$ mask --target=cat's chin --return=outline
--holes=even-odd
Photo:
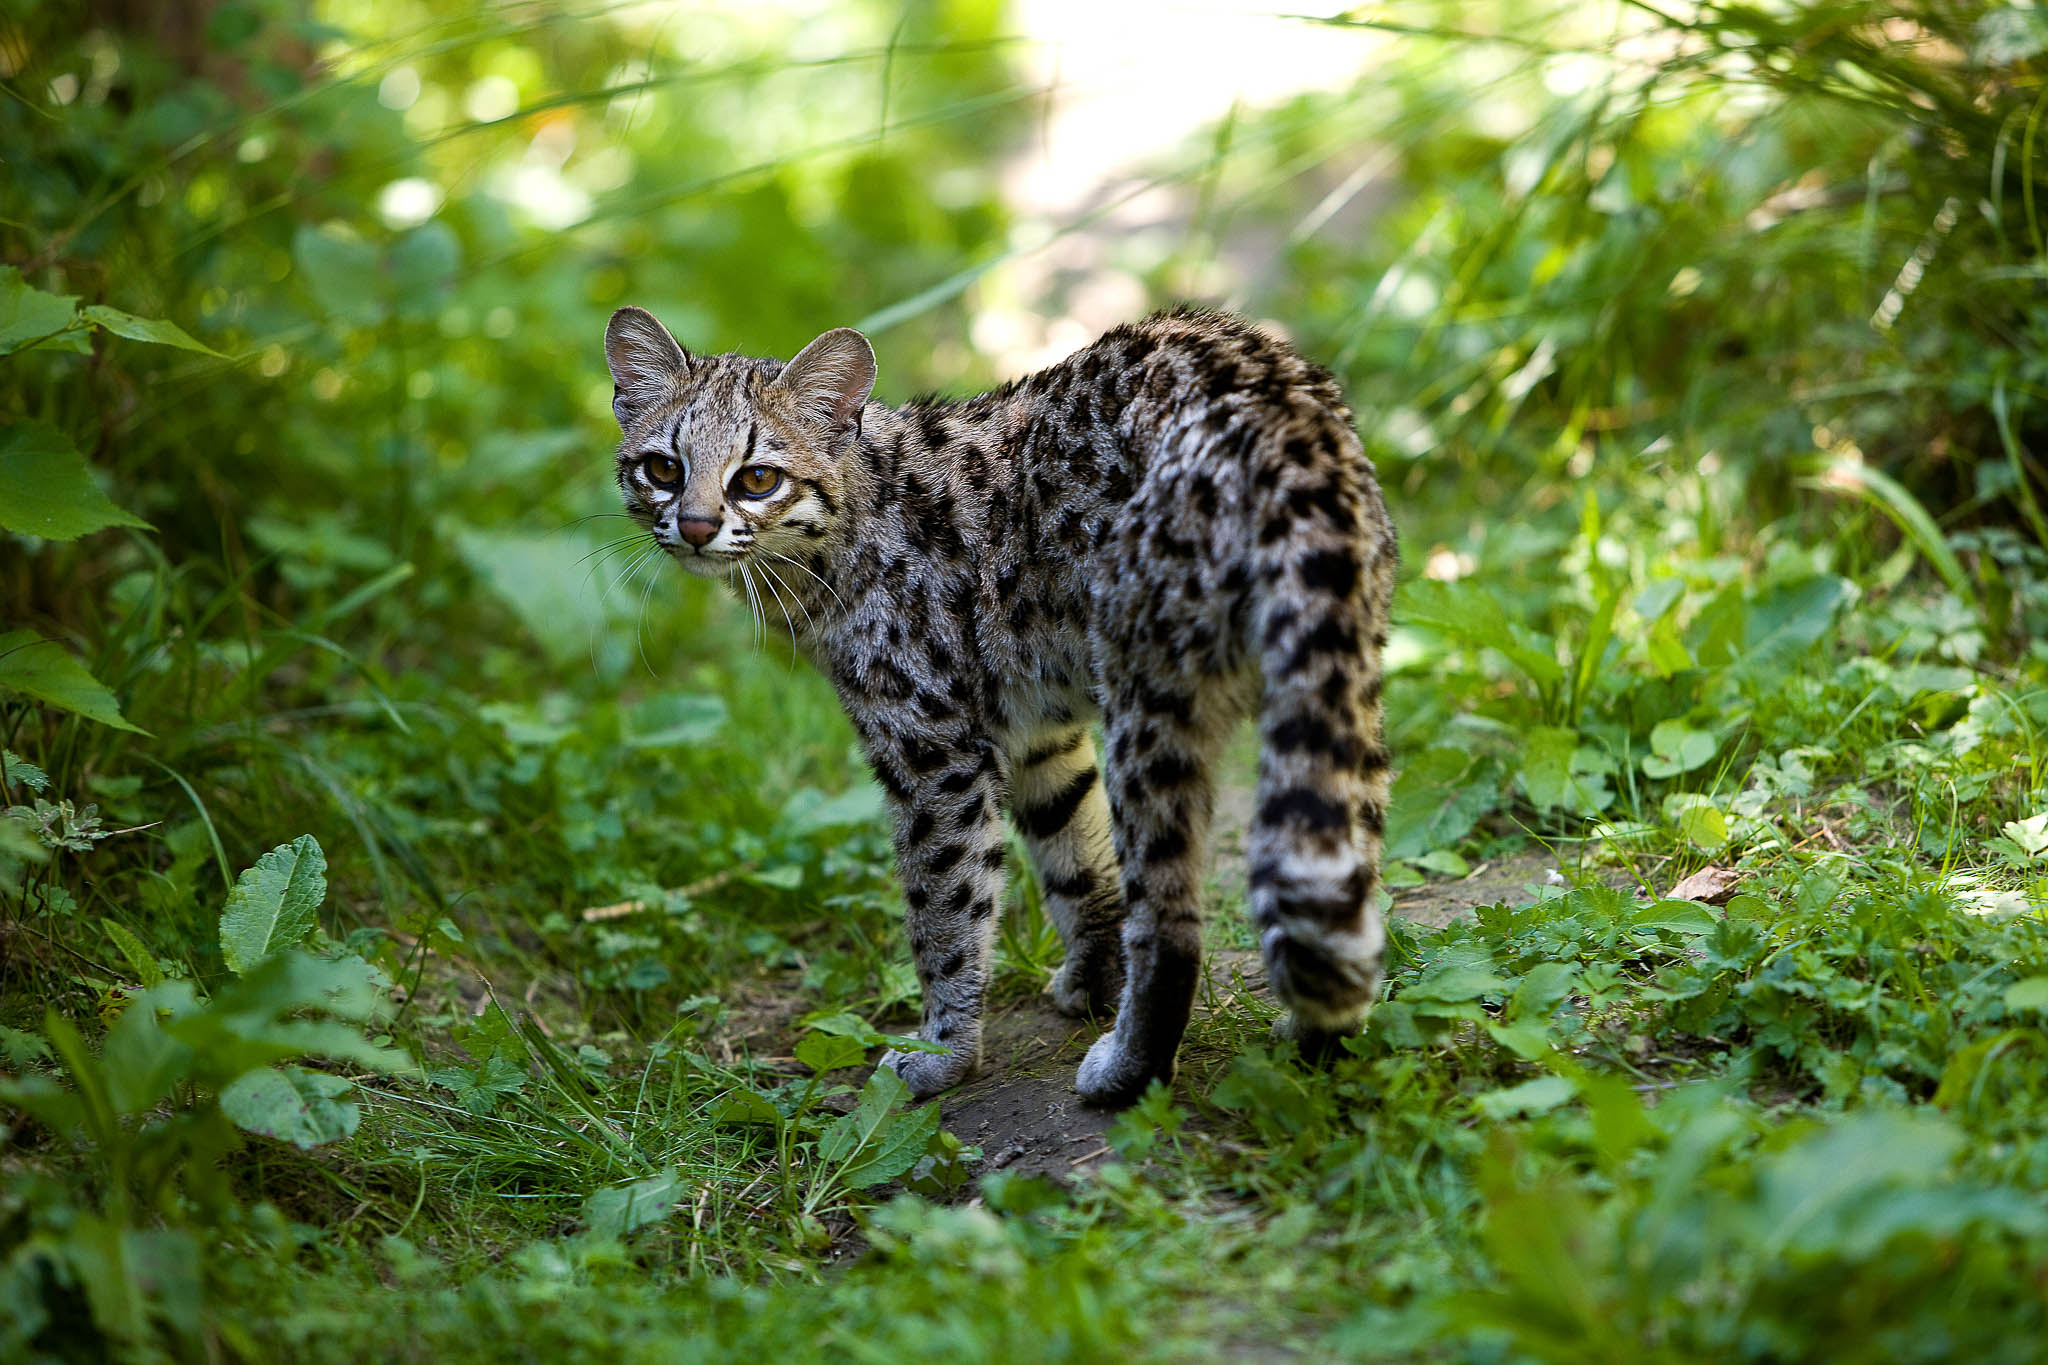
[[[684,570],[694,575],[723,581],[729,577],[735,565],[740,562],[741,557],[728,555],[680,554],[671,552],[671,558]]]

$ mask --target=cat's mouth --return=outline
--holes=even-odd
[[[747,558],[746,551],[697,549],[686,546],[671,545],[666,548],[671,558],[687,571],[702,577],[723,579],[729,576],[735,566]]]

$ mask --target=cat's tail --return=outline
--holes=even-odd
[[[1355,432],[1343,412],[1318,405],[1292,420],[1260,462],[1253,650],[1264,674],[1260,716],[1262,747],[1248,853],[1251,907],[1273,992],[1289,1009],[1297,1033],[1328,1034],[1354,1031],[1378,993],[1384,931],[1376,902],[1390,767],[1381,718],[1381,656],[1396,556],[1394,535]]]

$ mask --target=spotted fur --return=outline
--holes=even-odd
[[[893,809],[912,954],[924,989],[923,1038],[948,1050],[886,1057],[919,1096],[954,1086],[978,1065],[985,991],[1002,880],[1005,809],[1022,832],[1068,957],[1052,988],[1061,1010],[1117,1014],[1080,1066],[1078,1090],[1092,1103],[1125,1104],[1172,1071],[1200,972],[1198,899],[1218,751],[1241,716],[1256,713],[1263,741],[1249,849],[1250,902],[1273,988],[1306,1043],[1355,1029],[1377,991],[1383,934],[1375,902],[1390,761],[1381,736],[1381,662],[1397,544],[1378,486],[1335,381],[1284,343],[1229,315],[1183,309],[1117,328],[1059,364],[966,401],[918,400],[897,409],[870,400],[876,365],[867,340],[847,328],[825,333],[791,361],[687,354],[646,311],[616,313],[605,338],[623,434],[617,471],[628,509],[687,570],[731,581],[832,680]],[[1099,767],[1090,725],[1100,719],[1108,761]]]

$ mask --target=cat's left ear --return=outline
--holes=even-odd
[[[606,358],[615,383],[613,409],[623,431],[646,408],[673,392],[675,382],[689,373],[689,356],[657,319],[643,308],[626,307],[616,310],[608,324],[605,337]]]
[[[838,328],[823,333],[795,356],[771,385],[771,389],[838,436],[856,427],[860,411],[871,395],[878,371],[872,346],[862,334],[852,328]]]

